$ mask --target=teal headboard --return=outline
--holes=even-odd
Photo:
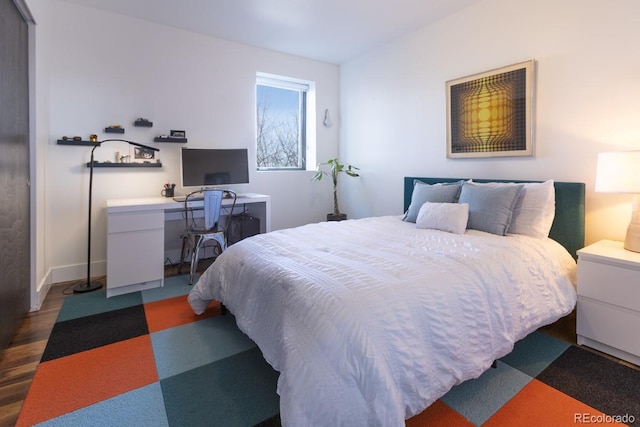
[[[581,249],[584,245],[585,211],[585,184],[570,182],[554,182],[556,207],[555,217],[549,236],[564,246],[574,258],[577,258],[577,250]],[[454,182],[469,178],[442,178],[420,177],[404,177],[404,211],[405,213],[410,203],[415,179],[417,179],[431,185],[440,182]],[[533,181],[511,180],[472,179],[477,182],[531,182]]]

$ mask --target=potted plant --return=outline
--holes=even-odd
[[[357,177],[360,175],[355,171],[360,170],[356,166],[341,164],[338,159],[334,158],[327,161],[327,162],[318,164],[318,170],[311,179],[315,181],[321,181],[324,175],[331,176],[333,184],[333,192],[334,208],[333,213],[327,214],[327,221],[338,221],[346,219],[346,214],[341,213],[339,209],[337,190],[338,180],[340,173],[344,173],[349,176],[353,177]],[[324,166],[329,166],[330,172],[319,169]]]

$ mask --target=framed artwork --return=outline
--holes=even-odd
[[[155,152],[156,151],[145,148],[139,147],[134,147],[134,159],[150,160],[155,158]]]
[[[520,63],[446,82],[447,116],[447,158],[468,158],[522,156],[533,156],[532,113],[534,60]]]

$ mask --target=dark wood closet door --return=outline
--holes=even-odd
[[[29,236],[30,222],[29,195],[29,100],[28,77],[28,25],[24,20],[12,0],[0,0],[0,352],[6,348],[29,309],[30,297],[30,240]]]

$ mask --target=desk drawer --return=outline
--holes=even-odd
[[[120,287],[162,280],[164,276],[164,230],[140,230],[132,233],[111,233],[107,240],[107,288],[111,289]]]
[[[150,212],[113,213],[107,215],[107,230],[108,234],[155,229],[164,229],[164,211],[152,211]]]

